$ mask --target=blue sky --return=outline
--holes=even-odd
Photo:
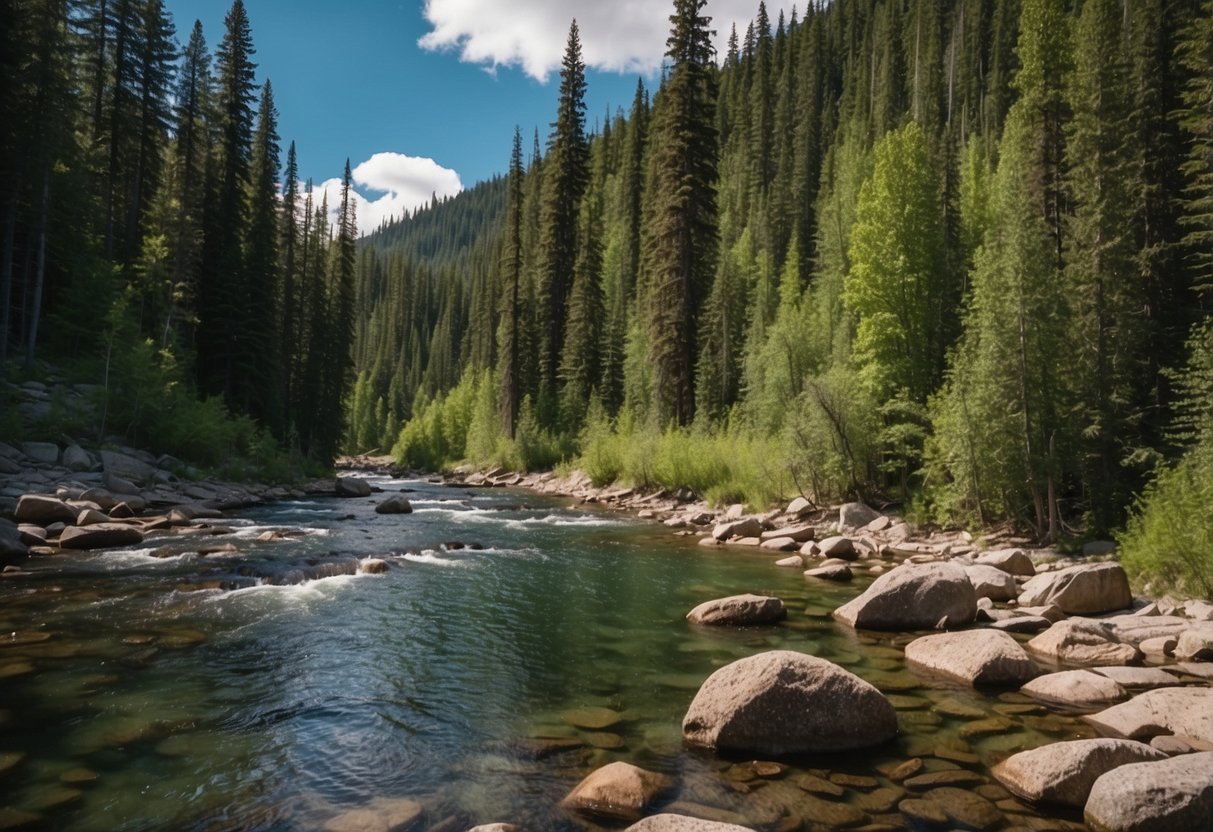
[[[609,108],[630,106],[638,76],[651,88],[656,84],[673,0],[283,0],[244,0],[250,19],[260,82],[268,77],[273,84],[283,145],[296,141],[302,176],[323,184],[339,177],[346,157],[355,168],[361,226],[367,231],[383,218],[427,200],[432,190],[447,195],[505,170],[515,123],[523,128],[526,149],[537,126],[543,143],[554,114],[559,80],[557,70],[571,18],[578,18],[587,70],[587,123],[592,127]],[[223,20],[231,0],[166,0],[181,41],[187,40],[195,18],[201,20],[212,55],[223,36]],[[708,0],[722,44],[733,20],[742,31],[757,9],[758,0]],[[772,18],[792,3],[768,2]]]

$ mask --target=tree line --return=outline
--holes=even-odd
[[[702,0],[675,1],[661,85],[586,128],[584,65],[575,21],[566,43],[557,108],[545,145],[514,135],[508,175],[374,235],[361,253],[358,289],[357,371],[347,442],[351,448],[394,445],[403,461],[438,466],[467,456],[533,466],[565,459],[590,467],[617,438],[649,451],[675,436],[708,447],[722,437],[765,458],[762,473],[823,499],[846,494],[903,502],[930,518],[1015,522],[1047,540],[1116,530],[1152,478],[1200,443],[1209,414],[1208,292],[1213,261],[1213,1],[1194,0],[834,0],[772,21],[760,2],[754,22],[716,56]],[[674,464],[664,486],[720,486],[717,497],[746,492],[725,475],[682,476]],[[421,250],[422,227],[430,240],[443,228],[443,252]],[[604,464],[603,479],[628,467]]]
[[[104,384],[102,433],[216,457],[231,449],[210,447],[206,432],[237,416],[267,444],[277,444],[316,460],[331,461],[341,440],[353,334],[356,223],[348,162],[334,228],[327,203],[299,184],[295,143],[283,163],[272,85],[257,80],[249,18],[242,0],[233,0],[213,54],[197,21],[182,46],[163,0],[3,0],[0,4],[0,294],[0,361],[17,360],[30,372],[41,354],[66,363],[80,378]]]

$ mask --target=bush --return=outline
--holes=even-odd
[[[1173,467],[1163,469],[1138,502],[1120,538],[1123,566],[1138,580],[1152,582],[1152,591],[1169,588],[1206,598],[1213,598],[1213,517],[1208,510],[1213,501],[1213,442],[1206,440],[1192,450]]]

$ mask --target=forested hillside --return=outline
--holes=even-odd
[[[714,56],[702,0],[675,0],[663,82],[587,135],[579,31],[571,27],[550,134],[528,154],[516,135],[507,177],[381,232],[360,249],[356,385],[348,441],[351,450],[394,445],[403,462],[434,467],[464,458],[532,467],[574,460],[599,480],[628,479],[760,502],[791,491],[909,501],[927,517],[1020,523],[1044,539],[1114,530],[1157,470],[1209,447],[1210,341],[1206,290],[1213,275],[1213,3],[1208,0],[836,0],[772,22],[761,4],[748,31],[730,33],[727,54]]]
[[[199,22],[179,35],[161,0],[0,0],[0,365],[13,358],[24,375],[37,374],[36,358],[47,356],[80,380],[100,386],[99,424],[82,424],[65,413],[66,426],[214,463],[248,452],[274,462],[280,446],[328,465],[341,439],[352,337],[356,225],[347,169],[335,230],[327,207],[299,188],[295,145],[291,142],[283,162],[271,83],[256,81],[253,39],[242,0],[233,0],[218,47],[210,49]],[[0,420],[13,439],[20,426],[7,416]]]

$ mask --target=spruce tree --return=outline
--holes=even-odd
[[[509,166],[507,208],[501,267],[502,273],[502,284],[497,375],[501,385],[500,403],[502,431],[508,437],[513,439],[521,400],[520,306],[522,299],[524,176],[521,129],[516,126]]]
[[[676,0],[666,55],[670,62],[669,77],[656,104],[652,127],[650,176],[646,193],[643,246],[645,306],[653,377],[653,399],[660,421],[687,425],[695,416],[694,378],[697,318],[715,271],[718,234],[716,200],[718,150],[715,122],[716,86],[709,18],[701,14],[706,0]]]

